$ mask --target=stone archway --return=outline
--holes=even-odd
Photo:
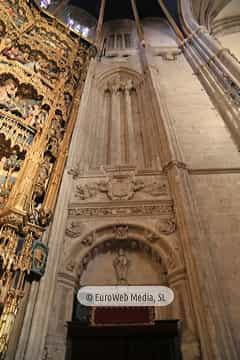
[[[80,276],[83,269],[92,258],[96,256],[96,249],[103,244],[114,239],[117,241],[123,241],[130,240],[139,242],[148,247],[152,253],[154,253],[161,258],[163,264],[169,277],[183,267],[180,254],[174,247],[173,242],[169,241],[170,238],[175,236],[176,225],[173,219],[165,219],[161,225],[161,233],[150,227],[133,222],[122,222],[106,224],[93,229],[85,234],[77,235],[77,240],[70,245],[67,245],[67,249],[66,254],[62,260],[62,263],[65,267],[67,272],[73,273],[76,278]],[[68,236],[75,237],[75,235],[71,234],[67,231]]]
[[[75,286],[76,295],[79,288],[83,286],[104,286],[127,285],[143,286],[152,285],[168,286],[167,272],[166,268],[158,251],[149,244],[138,239],[125,236],[128,231],[127,225],[118,228],[122,236],[118,238],[107,236],[108,239],[103,240],[99,243],[94,245],[81,259],[80,263],[77,267],[77,281]],[[143,312],[137,311],[139,319],[148,317],[150,322],[157,320],[164,320],[171,319],[171,306],[164,308],[157,307],[148,309],[143,309]],[[80,306],[77,301],[74,308],[75,317],[73,318],[94,324],[99,315],[98,309],[86,309]],[[113,322],[114,314],[119,314],[120,309],[111,310],[110,318],[106,312],[100,309],[100,315],[103,322],[106,315],[106,321]],[[136,310],[127,309],[129,318],[128,321],[132,318],[136,319]],[[121,315],[116,316],[121,319]]]
[[[165,281],[173,290],[175,294],[175,300],[173,305],[165,313],[161,311],[156,318],[163,319],[182,319],[184,327],[183,351],[187,360],[198,358],[199,350],[195,327],[192,312],[191,301],[187,282],[184,269],[179,252],[174,248],[172,239],[176,236],[176,226],[167,222],[165,228],[162,228],[162,233],[158,232],[150,227],[138,223],[125,221],[120,223],[113,222],[110,224],[106,224],[93,229],[82,235],[77,236],[72,242],[68,241],[68,251],[63,254],[62,263],[58,277],[56,287],[54,305],[54,311],[49,328],[50,329],[47,342],[48,351],[53,355],[53,359],[65,353],[66,339],[67,333],[66,326],[66,322],[71,321],[74,301],[75,291],[79,285],[84,272],[91,263],[102,253],[107,252],[109,246],[116,242],[119,247],[128,245],[139,244],[138,248],[144,249],[164,270],[166,276]]]

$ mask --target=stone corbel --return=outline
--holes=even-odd
[[[158,56],[162,57],[163,60],[168,61],[173,61],[177,60],[177,58],[182,52],[180,48],[164,48],[155,51],[155,55]]]
[[[179,169],[188,170],[188,169],[187,165],[183,162],[177,160],[173,160],[168,162],[163,165],[163,173],[167,173],[170,170],[175,167]]]

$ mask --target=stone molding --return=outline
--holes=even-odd
[[[78,217],[83,218],[94,218],[124,216],[122,217],[137,216],[145,216],[164,215],[168,215],[173,213],[173,202],[170,200],[163,200],[161,201],[156,201],[155,200],[153,204],[152,201],[136,202],[132,202],[131,204],[118,204],[108,205],[105,203],[92,203],[90,207],[89,203],[88,206],[82,206],[78,204],[69,204],[68,214],[69,218],[74,218]]]
[[[172,236],[176,230],[176,227],[169,232],[167,227],[167,233],[163,230],[165,224],[168,228],[168,223],[162,220],[162,228],[159,229],[148,226],[141,225],[137,222],[123,220],[122,222],[116,221],[110,223],[106,223],[96,227],[95,225],[90,232],[81,234],[76,241],[71,244],[67,241],[67,252],[63,257],[62,262],[66,272],[74,273],[83,271],[87,264],[92,258],[92,256],[97,256],[97,248],[102,244],[108,241],[123,241],[127,240],[132,241],[138,241],[149,246],[158,253],[169,272],[170,273],[181,265],[180,255],[167,240],[168,236]],[[83,262],[81,264],[81,258]],[[61,269],[63,269],[61,264]]]

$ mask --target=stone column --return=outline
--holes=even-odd
[[[121,148],[121,164],[128,164],[129,162],[129,145],[127,120],[126,97],[126,92],[125,87],[121,90],[120,95],[120,134],[121,140],[120,138]]]
[[[48,357],[53,360],[64,360],[65,358],[67,337],[67,322],[72,321],[72,316],[74,300],[75,292],[75,276],[65,273],[59,273],[58,276],[54,297],[52,305],[52,310],[50,315],[48,332],[44,348],[45,353],[47,353]]]
[[[104,163],[108,165],[110,165],[111,161],[111,142],[112,122],[112,89],[108,89],[106,95],[106,120],[105,118],[106,123],[106,127],[105,142],[106,146],[105,161]]]
[[[133,121],[134,132],[134,136],[136,143],[137,163],[140,169],[144,169],[144,158],[141,133],[140,121],[139,116],[140,118],[140,113],[138,105],[137,92],[137,91],[134,87],[131,92],[132,117]]]
[[[237,357],[225,312],[222,304],[218,295],[219,289],[209,250],[203,247],[202,234],[197,211],[195,207],[195,200],[192,194],[191,185],[187,168],[183,161],[182,156],[170,118],[166,110],[166,105],[161,97],[157,98],[156,77],[154,72],[150,63],[150,57],[147,50],[142,50],[141,57],[144,68],[147,75],[148,91],[151,92],[152,98],[151,105],[158,123],[159,142],[161,146],[160,153],[164,171],[168,179],[174,203],[178,225],[179,243],[184,260],[193,310],[194,321],[201,344],[202,357],[207,360],[218,359],[237,359]]]
[[[138,12],[135,0],[131,0],[131,3],[134,16],[137,28],[139,38],[142,45],[146,44],[145,43],[143,27],[142,26]]]
[[[103,143],[102,132],[104,125],[102,116],[104,107],[104,97],[98,91],[96,87],[92,90],[92,95],[93,103],[91,107],[89,108],[94,108],[96,113],[92,113],[92,115],[89,120],[90,122],[91,120],[90,128],[90,132],[88,136],[90,139],[94,139],[94,146],[90,142],[88,147],[89,159],[89,168],[96,169],[99,165],[99,157],[101,154],[100,148],[101,150],[103,146]]]
[[[121,90],[117,84],[113,89],[112,98],[112,116],[110,140],[110,152],[111,160],[110,164],[114,166],[120,165],[121,161],[121,157],[120,136],[120,100]]]
[[[96,44],[98,47],[100,42],[102,29],[104,18],[105,8],[106,4],[106,0],[101,0],[100,12],[99,15],[97,27],[96,32]]]
[[[137,160],[136,141],[135,135],[134,132],[134,123],[133,125],[134,120],[133,113],[131,95],[133,90],[132,86],[134,85],[130,83],[126,89],[125,93],[126,99],[126,114],[128,131],[128,135],[129,139],[128,138],[129,146],[129,164],[136,164]]]
[[[182,321],[182,349],[183,359],[190,360],[200,360],[201,358],[199,343],[199,340],[196,334],[196,329],[194,324],[192,304],[190,300],[191,298],[187,285],[184,272],[180,270],[176,272],[172,275],[169,276],[169,286],[174,292],[175,297],[174,302],[171,306],[172,313],[171,318],[174,319],[178,319]]]
[[[101,133],[100,138],[101,136],[101,145],[99,149],[98,150],[99,154],[98,165],[106,165],[107,163],[107,155],[108,127],[108,120],[110,104],[111,96],[110,90],[107,86],[105,89],[101,91],[101,95],[103,98],[103,107],[101,110],[100,123]]]
[[[187,0],[183,0],[180,2],[180,6],[184,27],[186,30],[187,35],[191,36],[193,42],[197,42],[205,53],[208,54],[208,57],[215,56],[219,59],[221,63],[225,66],[232,75],[240,88],[240,65],[236,59],[232,56],[229,50],[224,48],[210,35],[205,27],[198,24],[194,18],[189,1]]]

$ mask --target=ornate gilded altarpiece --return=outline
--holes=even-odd
[[[90,59],[95,53],[95,48],[90,42],[71,31],[58,20],[38,8],[34,1],[18,0],[1,0],[0,5],[0,359],[4,359],[10,336],[24,291],[26,282],[40,279],[44,272],[47,259],[48,248],[42,237],[45,229],[50,222],[73,128]]]

